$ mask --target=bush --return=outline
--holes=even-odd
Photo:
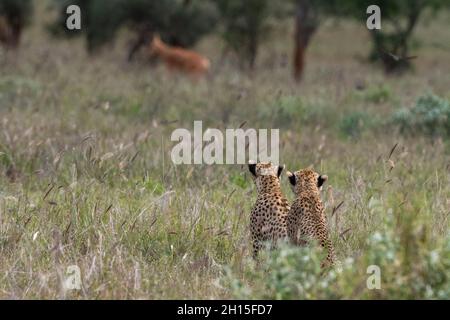
[[[413,134],[420,133],[432,136],[450,136],[450,102],[433,94],[427,94],[418,98],[415,104],[412,108],[402,108],[393,114],[392,119],[393,123],[399,126],[402,133]]]
[[[171,17],[169,23],[161,28],[162,36],[167,35],[169,43],[185,47],[189,47],[193,45],[203,36],[213,31],[218,19],[218,15],[216,7],[211,2],[203,0],[199,0],[191,2],[190,6],[178,6]]]
[[[156,32],[160,33],[162,38],[171,44],[181,46],[191,46],[204,35],[213,30],[217,17],[215,6],[206,0],[194,0],[190,1],[172,0],[149,1],[145,0],[115,0],[111,1],[101,0],[54,0],[59,12],[58,20],[49,29],[56,35],[63,35],[69,36],[78,34],[86,36],[88,49],[91,53],[103,45],[113,40],[117,32],[122,26],[126,26],[137,35],[137,42],[136,47],[140,47],[149,41],[152,33]],[[69,4],[79,5],[83,14],[82,21],[82,29],[77,32],[66,30],[65,25],[67,15],[65,11]],[[131,56],[138,48],[134,48]]]
[[[252,68],[254,67],[259,47],[262,41],[267,38],[267,34],[271,29],[271,18],[286,16],[289,5],[288,2],[274,4],[274,1],[264,0],[248,0],[244,1],[238,0],[215,0],[218,8],[223,26],[222,37],[228,48],[235,52],[239,57],[241,62],[245,61],[247,67]],[[240,67],[246,66],[243,62]]]
[[[365,130],[369,127],[372,127],[375,123],[374,117],[366,112],[356,111],[348,114],[342,118],[339,124],[339,128],[341,132],[347,137],[358,138],[362,133]]]
[[[334,268],[327,271],[321,270],[320,263],[323,258],[323,252],[314,245],[307,247],[294,247],[287,245],[282,246],[277,250],[270,252],[263,252],[260,265],[266,269],[248,267],[242,279],[235,277],[232,271],[228,269],[223,279],[223,284],[228,287],[233,297],[240,299],[350,299],[354,298],[371,299],[375,298],[388,299],[448,299],[450,295],[450,237],[433,248],[416,240],[409,242],[410,250],[406,250],[402,239],[418,239],[418,234],[409,230],[397,230],[390,224],[389,228],[382,232],[376,232],[369,236],[361,255],[357,258],[349,257],[342,262],[338,262]],[[380,274],[380,289],[369,289],[368,284],[372,282],[370,277],[374,275],[373,271],[369,271],[369,266],[375,266],[379,268]]]
[[[237,186],[243,189],[247,188],[250,185],[248,180],[247,180],[243,174],[234,174],[230,176],[230,179],[229,179],[232,184]]]
[[[56,21],[52,24],[48,26],[49,31],[56,36],[64,36],[71,37],[80,35],[84,35],[86,39],[86,44],[89,52],[92,52],[105,43],[111,41],[114,37],[124,18],[121,0],[114,0],[110,1],[106,0],[54,0],[53,5],[58,11],[58,16]],[[69,5],[76,5],[80,7],[81,11],[81,30],[69,30],[66,26],[67,15],[66,10]]]
[[[334,273],[327,277],[321,277],[321,269],[320,264],[324,257],[319,251],[314,249],[316,246],[298,248],[283,244],[279,250],[270,252],[266,251],[261,253],[261,265],[265,269],[248,269],[245,275],[245,281],[235,278],[232,272],[228,269],[224,279],[225,285],[229,287],[233,296],[238,299],[314,299],[321,295],[322,290],[327,287],[333,279]],[[333,299],[333,294],[331,294],[326,296]]]
[[[377,104],[385,102],[389,100],[391,96],[391,91],[388,86],[382,85],[380,86],[371,87],[362,93],[362,94],[365,101]]]
[[[440,0],[425,1],[417,0],[397,0],[393,1],[385,0],[368,0],[336,1],[329,0],[317,2],[323,5],[320,8],[323,12],[334,15],[354,18],[359,21],[367,19],[366,9],[371,5],[377,5],[381,8],[382,23],[383,27],[380,29],[369,30],[372,42],[371,60],[381,60],[385,71],[389,73],[402,71],[410,67],[411,60],[407,59],[411,48],[411,43],[416,26],[420,23],[422,17],[426,11],[438,12],[439,8],[446,8],[448,1]]]

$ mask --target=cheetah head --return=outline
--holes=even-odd
[[[323,185],[328,178],[329,177],[325,175],[321,175],[310,168],[297,171],[293,173],[289,171],[287,173],[288,178],[292,189],[295,194],[299,194],[300,192],[307,191],[314,191],[319,192],[322,188]]]
[[[282,172],[284,168],[284,166],[273,165],[272,163],[264,163],[266,162],[257,163],[253,161],[249,161],[248,167],[252,177],[256,185],[258,193],[260,192],[265,188],[270,187],[275,185],[279,186],[280,184],[279,180]]]

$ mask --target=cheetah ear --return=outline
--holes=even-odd
[[[249,170],[256,178],[256,162],[255,162],[251,160],[250,160],[248,164]]]
[[[292,172],[288,171],[286,172],[288,173],[286,173],[288,177],[289,181],[291,184],[291,185],[295,186],[296,182],[296,178],[294,174]]]
[[[285,165],[281,166],[278,166],[277,174],[278,178],[282,175],[281,174],[285,167]]]
[[[328,176],[326,175],[320,175],[318,178],[318,186],[319,188],[323,186],[321,185],[325,184],[323,183],[328,180]]]

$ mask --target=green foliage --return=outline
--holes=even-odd
[[[165,192],[165,188],[164,187],[160,182],[155,180],[148,177],[147,178],[144,183],[144,185],[147,191],[151,193],[150,194],[160,195],[164,193]]]
[[[92,1],[88,1],[86,8],[81,7],[82,15],[84,12],[86,27],[86,36],[88,48],[90,52],[113,38],[123,19],[121,8],[122,4],[121,0],[96,0]]]
[[[0,0],[0,15],[5,17],[11,21],[15,20],[19,23],[23,24],[28,23],[30,19],[33,12],[33,2],[30,0]]]
[[[347,137],[357,138],[361,135],[363,131],[367,129],[374,124],[375,120],[374,121],[373,116],[363,111],[354,111],[344,116],[341,120],[339,124],[340,131]]]
[[[381,10],[381,18],[382,28],[379,30],[369,30],[371,35],[373,46],[370,56],[370,60],[378,60],[380,57],[386,72],[392,72],[404,70],[410,66],[410,60],[404,58],[408,56],[414,30],[425,10],[430,9],[435,11],[449,3],[444,0],[432,0],[428,1],[414,0],[378,0],[374,1],[370,0],[356,0],[341,2],[343,1],[332,0],[334,1],[319,1],[315,4],[322,13],[338,16],[350,17],[365,23],[368,16],[365,10],[371,5],[378,5]]]
[[[209,1],[203,0],[184,1],[178,0],[148,1],[149,0],[132,0],[123,2],[123,7],[125,23],[129,25],[132,29],[141,31],[158,32],[167,41],[172,44],[180,46],[187,47],[194,45],[202,36],[214,30],[217,19],[217,12],[214,4]]]
[[[160,28],[162,36],[168,39],[169,43],[185,47],[188,47],[193,45],[203,36],[213,31],[218,19],[218,14],[216,8],[211,1],[203,0],[194,0],[188,5],[181,6],[181,5],[176,6],[174,11],[167,23]]]
[[[372,86],[365,90],[363,92],[359,94],[364,100],[368,102],[377,104],[382,103],[387,101],[391,98],[392,94],[390,89],[388,86],[384,85],[380,85],[378,86]]]
[[[71,37],[78,35],[85,35],[88,51],[92,52],[97,48],[107,42],[111,41],[125,18],[122,6],[123,2],[120,0],[73,0],[54,0],[54,5],[59,12],[58,18],[56,22],[48,27],[54,35],[60,36],[62,35]],[[68,16],[65,9],[70,5],[76,5],[80,7],[81,13],[81,30],[68,30],[66,27],[66,20]]]
[[[249,0],[245,1],[235,0],[214,0],[217,4],[220,13],[221,21],[223,25],[222,37],[228,48],[234,51],[240,57],[241,61],[246,61],[248,66],[251,68],[254,66],[260,43],[267,38],[267,34],[271,29],[271,18],[277,16],[278,8],[282,8],[285,3],[277,3],[267,0]]]
[[[235,174],[230,176],[230,182],[239,187],[243,189],[247,188],[250,185],[248,181],[246,180],[245,175],[241,174]]]
[[[368,237],[361,256],[356,258],[350,257],[341,262],[329,270],[322,270],[320,266],[324,256],[322,251],[318,249],[316,245],[305,247],[293,247],[285,244],[275,251],[267,251],[262,254],[259,265],[264,267],[248,267],[242,277],[237,276],[231,269],[227,269],[222,280],[224,285],[231,290],[233,297],[239,299],[353,299],[357,294],[359,298],[422,299],[447,299],[450,295],[450,236],[431,250],[426,248],[424,244],[412,243],[412,249],[405,254],[400,235],[393,232],[393,226],[391,223],[385,232],[376,232]],[[375,266],[379,268],[381,289],[370,289],[368,285],[373,283],[369,277],[375,275],[369,266]]]
[[[137,0],[114,0],[110,1],[104,0],[79,0],[75,1],[65,0],[54,0],[60,13],[58,20],[51,28],[53,33],[69,35],[82,34],[86,36],[88,48],[91,52],[104,44],[113,40],[120,27],[127,26],[141,37],[147,37],[146,41],[148,41],[152,32],[159,32],[164,39],[170,43],[182,46],[191,46],[204,35],[213,30],[216,19],[215,7],[209,1],[197,0],[187,2],[179,0],[163,0],[159,1]],[[70,31],[65,28],[66,15],[65,10],[69,4],[75,4],[80,6],[82,14],[82,29],[78,31]]]
[[[299,248],[294,247],[284,244],[278,250],[261,252],[260,261],[261,268],[248,268],[244,276],[245,280],[237,279],[230,269],[227,269],[223,280],[225,285],[229,287],[234,297],[238,299],[308,299],[314,298],[318,295],[322,288],[328,287],[329,283],[329,279],[321,277],[321,269],[320,264],[323,259],[323,255],[312,246]]]
[[[420,133],[432,136],[450,136],[450,102],[433,94],[427,94],[418,98],[415,104],[412,108],[403,108],[395,112],[392,117],[392,122],[400,127],[401,132],[411,134]]]
[[[16,47],[19,43],[22,31],[25,26],[30,22],[33,12],[33,2],[30,0],[0,0],[0,18],[4,19],[5,24],[2,28],[7,28],[10,30],[2,30],[2,34],[0,38],[3,43],[8,46]]]
[[[31,0],[0,0],[0,15],[11,17],[17,17],[22,20],[26,20],[30,17],[33,8],[33,4]]]
[[[450,295],[450,287],[447,282],[450,278],[450,249],[449,245],[450,237],[448,237],[434,247],[429,247],[430,243],[425,243],[420,241],[420,232],[408,229],[407,225],[399,233],[395,233],[393,229],[388,229],[385,233],[376,232],[369,239],[366,254],[361,258],[362,263],[369,265],[376,265],[380,267],[382,279],[381,289],[384,290],[377,295],[383,295],[398,299],[447,299]],[[425,235],[421,234],[422,240]]]

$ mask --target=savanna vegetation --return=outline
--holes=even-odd
[[[247,51],[252,53],[251,36],[242,39],[231,14],[217,5],[211,14],[213,30],[197,38],[172,38],[164,26],[157,30],[168,43],[190,46],[210,58],[212,67],[206,79],[196,81],[179,74],[170,74],[161,64],[149,62],[145,50],[135,50],[129,63],[130,48],[138,46],[140,34],[148,31],[148,26],[124,18],[114,31],[113,42],[108,41],[93,54],[88,37],[55,37],[54,24],[59,22],[60,10],[52,1],[33,2],[34,12],[21,31],[19,48],[1,47],[0,51],[0,298],[153,299],[275,298],[280,299],[450,299],[450,52],[449,11],[425,10],[408,43],[408,53],[417,56],[403,74],[387,74],[381,65],[368,63],[373,39],[363,19],[322,16],[306,53],[307,64],[300,84],[292,78],[295,26],[294,17],[283,11],[258,25],[266,33],[258,41],[258,53],[242,62]],[[202,120],[204,128],[278,128],[280,132],[280,160],[291,171],[311,165],[329,178],[323,192],[330,231],[340,265],[321,275],[321,253],[314,246],[303,248],[286,246],[262,256],[259,266],[252,261],[248,227],[250,209],[257,194],[245,165],[174,165],[170,159],[172,131],[178,128],[192,129],[194,120]],[[63,290],[67,267],[76,264],[81,270],[82,290]],[[381,290],[367,289],[368,266],[380,266]],[[235,54],[223,54],[235,41],[251,41]],[[281,185],[290,201],[294,197],[284,176]]]

